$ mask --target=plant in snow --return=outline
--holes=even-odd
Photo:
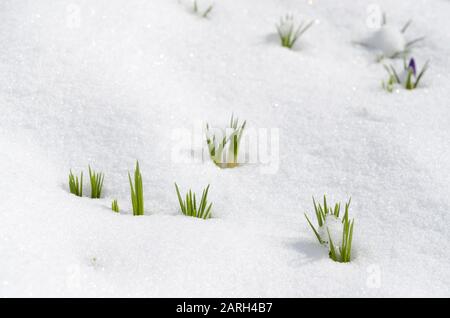
[[[384,14],[382,24],[378,30],[374,32],[372,36],[368,39],[368,43],[365,44],[378,50],[382,53],[380,60],[384,57],[391,58],[396,58],[401,56],[405,56],[408,52],[409,53],[413,46],[424,39],[424,37],[419,37],[409,41],[406,39],[405,34],[412,22],[410,19],[400,30],[396,28],[387,25],[386,18]]]
[[[384,65],[384,67],[387,72],[389,76],[388,80],[382,83],[382,87],[389,92],[392,92],[395,84],[399,84],[410,90],[417,88],[421,80],[429,65],[429,61],[427,61],[419,72],[417,72],[416,62],[412,57],[407,64],[405,59],[404,61],[402,73],[398,73],[395,68],[391,65]]]
[[[82,197],[83,183],[83,172],[81,172],[80,178],[79,180],[78,176],[75,177],[70,169],[69,180],[69,188],[71,193],[77,196]]]
[[[341,210],[341,204],[337,203],[332,207],[327,205],[326,197],[324,194],[323,206],[319,203],[318,205],[313,197],[314,208],[318,225],[317,230],[312,223],[306,213],[305,214],[306,219],[314,233],[320,244],[328,246],[329,252],[329,257],[333,260],[339,262],[350,262],[354,220],[350,221],[348,214],[351,198],[345,205],[345,211],[342,219],[339,218]]]
[[[177,184],[175,182],[175,187],[181,210],[184,215],[198,218],[207,219],[211,217],[211,213],[210,212],[212,207],[212,203],[208,204],[207,199],[209,188],[209,184],[203,191],[199,206],[197,208],[196,197],[196,193],[193,194],[191,190],[186,194],[186,199],[183,201]]]
[[[111,210],[117,213],[121,212],[120,211],[117,199],[114,199],[112,202],[111,208],[113,209]]]
[[[246,125],[246,121],[239,125],[239,120],[232,115],[230,120],[229,127],[225,130],[225,134],[222,130],[220,136],[216,133],[212,132],[208,124],[206,124],[206,139],[210,156],[214,163],[221,168],[232,168],[237,166],[241,139]]]
[[[297,28],[294,20],[293,15],[287,14],[285,17],[281,17],[280,21],[278,25],[276,25],[277,30],[281,43],[282,47],[292,48],[296,42],[299,37],[305,32],[313,25],[314,21],[311,21],[307,24],[303,20]]]
[[[329,243],[329,256],[333,261],[345,263],[351,261],[351,253],[353,233],[354,220],[351,221],[349,220],[347,210],[342,221],[342,235],[340,244],[335,245],[339,247],[336,249],[332,236],[330,233],[330,227],[327,226],[327,230]]]
[[[192,6],[193,4],[193,12],[197,15],[201,16],[203,18],[207,18],[209,14],[212,10],[213,8],[213,4],[207,4],[204,9],[200,9],[199,5],[197,0],[194,0]]]
[[[91,198],[100,198],[102,190],[104,178],[104,174],[102,173],[97,173],[91,169],[90,165],[89,168],[89,172],[91,188]]]
[[[142,215],[144,215],[144,208],[143,189],[142,178],[140,170],[138,161],[136,161],[136,166],[134,174],[134,186],[129,172],[128,173],[129,180],[131,193],[131,198],[133,210],[133,215],[137,216]]]

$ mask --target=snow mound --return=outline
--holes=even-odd
[[[379,87],[386,71],[363,51],[350,44],[354,34],[361,29],[368,3],[364,1],[275,1],[269,0],[217,1],[208,19],[198,18],[176,0],[59,0],[2,0],[0,7],[0,194],[0,296],[186,297],[415,296],[450,296],[450,231],[450,147],[449,85],[450,75],[449,1],[385,1],[386,9],[402,22],[411,17],[427,37],[427,45],[414,52],[417,61],[432,60],[432,66],[419,89],[388,94]],[[270,173],[261,173],[262,162],[221,170],[207,159],[203,162],[191,162],[189,141],[183,144],[187,160],[175,161],[171,156],[179,130],[194,139],[192,132],[198,122],[224,126],[232,113],[247,121],[246,129],[261,132],[260,139],[278,141]],[[303,215],[313,209],[311,198],[325,195],[334,203],[352,198],[350,214],[355,220],[353,262],[341,265],[330,260],[316,239]],[[302,41],[302,51],[283,49],[275,35],[277,20],[287,12],[319,21]],[[106,174],[102,199],[79,198],[68,193],[67,179],[69,170],[86,173],[88,165]],[[208,199],[213,204],[211,220],[200,220],[180,215],[174,182],[184,191],[190,188],[197,193],[211,183]],[[132,217],[127,171],[132,170],[137,159],[142,170],[146,216]],[[398,33],[388,33],[378,41],[389,54],[405,46]],[[111,200],[117,198],[122,211],[119,215],[111,211]]]

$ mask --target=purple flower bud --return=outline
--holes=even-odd
[[[416,66],[414,58],[411,58],[408,66],[409,67],[407,68],[412,70],[414,76],[416,76]]]

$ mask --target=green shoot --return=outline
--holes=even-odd
[[[354,219],[350,222],[347,218],[343,220],[343,226],[342,239],[341,246],[339,246],[339,252],[337,252],[328,229],[327,229],[329,241],[329,256],[332,260],[337,262],[346,263],[351,261],[351,252],[353,233]]]
[[[232,166],[236,166],[238,163],[238,155],[240,143],[246,123],[246,121],[243,122],[242,125],[239,125],[239,120],[238,118],[234,118],[233,114],[230,120],[230,127],[233,131],[229,138],[230,142],[229,149],[229,158],[232,159],[228,161],[228,164]]]
[[[183,201],[177,184],[175,182],[175,186],[181,210],[184,215],[194,217],[205,219],[211,218],[211,213],[212,203],[208,204],[207,199],[209,188],[209,184],[203,191],[199,206],[197,208],[196,198],[196,194],[190,190],[186,195],[186,199]]]
[[[395,84],[397,83],[396,79],[394,75],[389,75],[389,77],[386,83],[383,80],[382,83],[382,88],[388,92],[391,93],[393,92]]]
[[[328,229],[327,230],[329,238],[330,247],[329,248],[329,256],[332,260],[337,261],[337,255],[336,250],[332,241],[331,236]]]
[[[416,64],[414,58],[410,58],[408,65],[404,59],[402,76],[398,76],[400,75],[392,65],[386,66],[385,64],[384,67],[387,72],[389,76],[387,83],[382,82],[382,87],[389,92],[392,92],[395,84],[403,85],[407,90],[412,90],[417,88],[424,74],[427,70],[429,66],[429,61],[426,62],[419,73],[417,73],[416,68]]]
[[[220,167],[223,161],[223,154],[225,147],[227,143],[227,138],[224,133],[222,138],[216,136],[216,134],[211,133],[210,129],[209,124],[206,124],[206,139],[210,155],[211,158],[216,165]]]
[[[120,211],[117,199],[114,199],[112,202],[112,208],[111,206],[113,212],[119,213]]]
[[[144,208],[143,191],[143,187],[142,178],[140,170],[138,161],[136,161],[136,166],[134,174],[134,186],[133,184],[130,173],[128,172],[131,194],[131,198],[133,210],[133,215],[137,216],[142,215],[144,215]]]
[[[422,68],[422,69],[417,76],[413,86],[414,89],[417,88],[418,85],[425,72],[426,72],[429,66],[429,61],[426,61],[426,62]]]
[[[69,188],[71,193],[77,196],[82,197],[83,183],[83,172],[81,172],[80,178],[79,180],[78,176],[75,177],[70,169],[69,180]]]
[[[292,15],[287,15],[280,19],[280,23],[276,26],[277,30],[281,43],[282,47],[292,48],[300,36],[308,30],[314,23],[314,21],[310,21],[308,24],[302,21],[296,29],[294,19]]]
[[[104,178],[104,174],[102,173],[96,173],[93,169],[92,171],[90,165],[89,168],[89,172],[91,188],[91,198],[100,198],[102,190]]]
[[[324,244],[325,242],[321,239],[320,235],[315,228],[309,219],[306,213],[305,212],[305,216],[310,226],[318,240],[320,244]]]
[[[392,59],[400,58],[401,57],[405,58],[411,51],[414,47],[417,44],[421,42],[426,38],[422,36],[423,37],[417,37],[411,40],[407,41],[406,42],[403,50],[395,52],[389,56],[385,56]],[[404,35],[411,25],[413,21],[410,18],[404,25],[400,30],[400,33]],[[383,18],[381,26],[387,25],[387,21],[385,12],[383,12]],[[382,54],[381,59],[384,59],[385,55],[384,57]]]
[[[412,22],[411,18],[410,20],[407,21],[401,30],[401,33],[405,33],[407,29],[408,29]]]
[[[329,251],[329,257],[333,260],[339,262],[350,262],[351,258],[351,252],[354,220],[350,221],[349,218],[349,210],[351,199],[345,204],[345,210],[342,219],[339,219],[341,212],[341,204],[337,202],[334,206],[329,206],[324,195],[323,204],[317,203],[313,197],[314,206],[317,222],[317,229],[312,223],[306,213],[305,214],[308,223],[315,235],[321,245],[328,245]],[[327,223],[327,217],[333,217],[333,219],[338,219],[342,225],[342,242],[337,250],[336,247],[332,240],[328,226],[331,223]],[[327,241],[322,236],[325,228],[328,234]]]
[[[206,139],[210,155],[211,158],[216,165],[221,168],[232,168],[238,166],[238,159],[241,139],[246,125],[246,121],[239,125],[239,119],[232,115],[230,121],[229,126],[223,136],[219,136],[211,132],[208,123],[206,126]],[[227,131],[230,132],[227,137]]]
[[[207,18],[209,14],[212,10],[213,9],[213,5],[212,4],[208,6],[205,10],[200,10],[197,0],[194,0],[193,5],[193,12],[197,15],[201,16],[203,18]]]

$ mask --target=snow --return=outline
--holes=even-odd
[[[342,220],[333,215],[326,215],[325,220],[324,225],[318,228],[318,233],[321,238],[328,243],[329,239],[329,236],[331,236],[332,241],[335,246],[337,247],[341,246],[342,242],[343,230]]]
[[[292,16],[287,15],[287,16],[283,18],[280,21],[278,29],[280,34],[284,37],[290,37],[290,34],[295,34],[296,30],[296,23],[295,25],[294,17]]]
[[[368,41],[368,45],[380,51],[384,56],[388,57],[392,57],[397,53],[405,51],[407,42],[403,33],[398,29],[387,25],[379,28],[372,36]]]
[[[99,0],[93,1],[3,0],[0,4],[0,160],[2,175],[0,182],[0,296],[120,296],[223,297],[376,296],[450,296],[450,215],[450,128],[449,101],[450,40],[448,16],[449,1],[377,1],[389,18],[389,24],[399,30],[408,19],[414,20],[407,32],[427,37],[412,53],[419,65],[430,58],[430,67],[416,91],[399,90],[391,95],[380,88],[387,75],[374,53],[353,43],[374,31],[366,26],[368,1],[311,1],[237,0],[217,1],[207,19],[196,16],[175,0]],[[261,162],[230,169],[220,169],[210,162],[190,162],[186,155],[177,161],[172,156],[178,132],[192,132],[199,122],[224,127],[232,113],[247,121],[247,128],[277,136],[270,144],[272,167],[266,170]],[[342,264],[332,262],[304,219],[304,212],[313,217],[312,197],[321,198],[325,193],[330,204],[352,200],[349,217],[355,219],[352,263]],[[87,172],[87,164],[105,173],[104,199],[77,198],[68,193],[67,178],[70,169]],[[184,191],[190,187],[198,193],[211,183],[209,198],[213,203],[213,219],[207,221],[184,217],[179,211],[174,182]],[[295,51],[280,47],[275,25],[285,13],[292,13],[297,21],[314,20],[318,22],[301,37]],[[143,176],[146,216],[132,217],[127,173],[138,158]],[[112,198],[117,198],[122,212],[116,215],[110,208]]]

